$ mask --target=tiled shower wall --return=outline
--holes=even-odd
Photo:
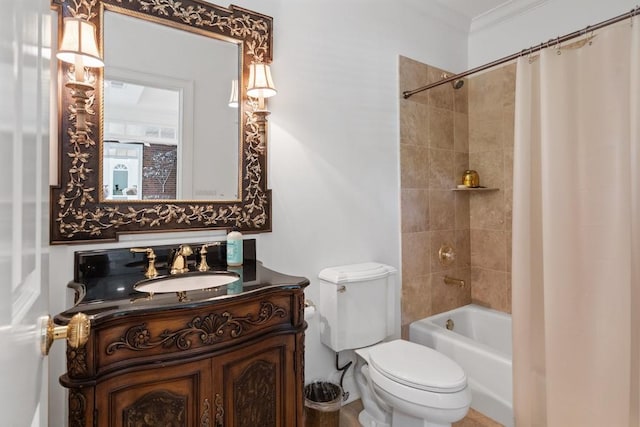
[[[444,85],[400,101],[401,201],[402,219],[402,314],[403,336],[407,335],[407,327],[413,321],[471,302],[471,291],[468,284],[471,278],[470,259],[470,234],[469,195],[452,191],[467,167],[469,159],[468,140],[467,86],[455,91],[451,85]],[[418,87],[441,79],[442,70],[437,69],[401,56],[399,61],[400,79],[400,92]],[[442,243],[456,248],[456,260],[451,266],[443,267],[438,260],[438,251]],[[443,279],[445,275],[466,280],[466,288],[445,285]]]
[[[407,327],[413,321],[473,302],[504,311],[511,311],[510,261],[513,142],[513,119],[515,67],[509,66],[474,77],[457,90],[448,84],[400,100],[401,199],[402,221],[402,314],[403,336],[407,337]],[[441,79],[443,71],[404,57],[399,57],[400,93]],[[452,191],[461,180],[464,170],[470,167],[479,172],[482,185],[501,188],[494,193],[473,193]],[[446,268],[438,261],[438,250],[443,243],[455,247],[456,261]],[[443,284],[445,275],[464,280],[467,285],[463,288]]]
[[[499,191],[471,195],[470,206],[471,250],[471,295],[473,302],[506,312],[511,312],[511,256],[512,210],[515,85],[516,67],[514,63],[473,77],[469,79],[469,166],[479,172],[481,185],[498,188]]]

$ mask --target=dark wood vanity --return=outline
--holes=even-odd
[[[307,279],[285,275],[269,270],[256,261],[246,261],[238,282],[212,289],[188,292],[186,301],[180,302],[174,293],[148,295],[124,290],[120,284],[113,285],[113,298],[107,292],[98,300],[88,298],[86,292],[74,307],[56,317],[56,324],[66,325],[74,314],[81,312],[89,317],[91,329],[87,343],[76,349],[67,346],[67,372],[59,380],[69,391],[69,426],[117,426],[130,427],[185,426],[216,427],[301,426],[303,417],[304,353],[304,289],[309,283]],[[111,275],[124,284],[124,278]]]

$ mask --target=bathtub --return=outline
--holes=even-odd
[[[455,360],[466,372],[472,395],[471,407],[508,427],[514,427],[512,399],[512,328],[511,315],[494,310],[471,304],[411,323],[409,330],[410,341],[431,347]],[[445,327],[450,319],[454,323],[451,331]]]

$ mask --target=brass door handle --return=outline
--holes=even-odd
[[[62,326],[55,325],[51,317],[47,316],[42,326],[41,349],[43,355],[48,355],[51,346],[56,339],[66,339],[70,348],[78,348],[86,344],[89,338],[90,332],[90,322],[88,316],[82,313],[76,313],[70,320],[68,325]]]

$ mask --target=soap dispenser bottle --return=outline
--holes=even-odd
[[[227,266],[241,266],[243,262],[243,237],[241,233],[235,228],[227,234]]]

